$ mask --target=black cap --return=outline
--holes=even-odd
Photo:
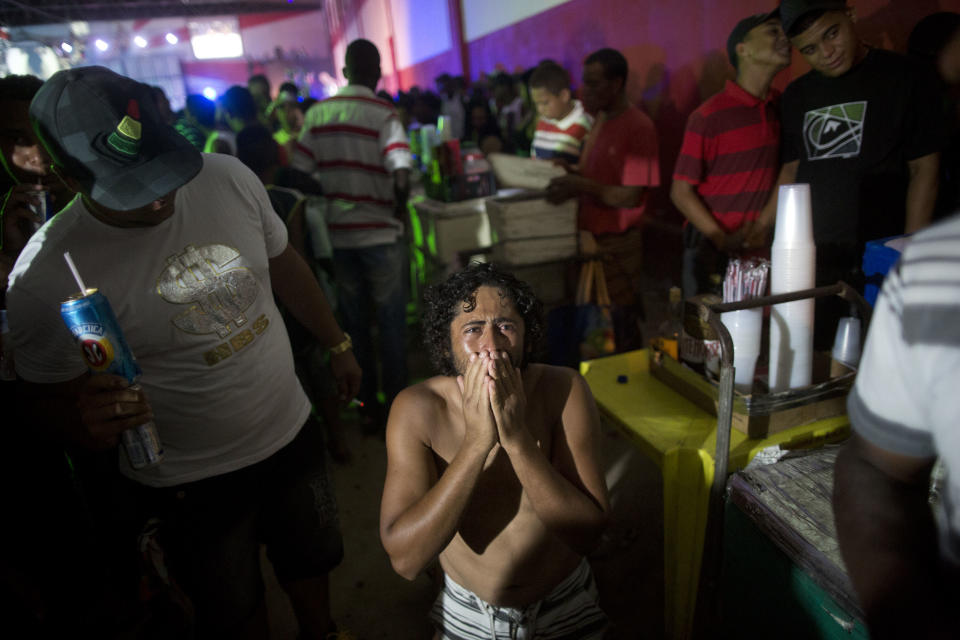
[[[120,75],[104,67],[88,66],[59,71],[43,84],[31,103],[29,113],[39,137],[58,163],[79,174],[75,176],[94,202],[110,209],[125,211],[145,206],[189,182],[202,168],[202,156],[183,135],[162,121],[149,86]]]
[[[763,24],[771,19],[778,17],[779,9],[776,9],[771,12],[767,13],[756,14],[739,21],[730,34],[727,41],[727,51],[730,62],[736,69],[738,66],[736,50],[736,45],[742,42],[748,33],[753,29]]]
[[[825,10],[829,11],[838,10],[842,11],[847,8],[845,0],[781,0],[779,10],[784,32],[789,36],[796,22],[806,14],[818,10]]]

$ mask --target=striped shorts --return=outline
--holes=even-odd
[[[444,587],[433,606],[430,615],[443,640],[592,640],[602,638],[608,625],[607,617],[598,605],[598,590],[588,563],[583,559],[579,566],[541,600],[522,608],[500,607],[489,604],[445,575]]]

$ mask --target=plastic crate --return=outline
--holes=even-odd
[[[901,245],[908,236],[894,236],[866,242],[862,264],[862,268],[865,278],[865,284],[864,297],[870,305],[874,306],[878,294],[887,273],[900,258],[901,252],[895,245]]]

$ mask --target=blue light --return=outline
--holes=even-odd
[[[202,95],[211,101],[216,100],[218,93],[214,88],[207,86],[202,91]]]

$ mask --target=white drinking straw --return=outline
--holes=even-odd
[[[80,289],[81,296],[86,296],[86,287],[71,257],[69,252],[65,252],[63,255]]]

